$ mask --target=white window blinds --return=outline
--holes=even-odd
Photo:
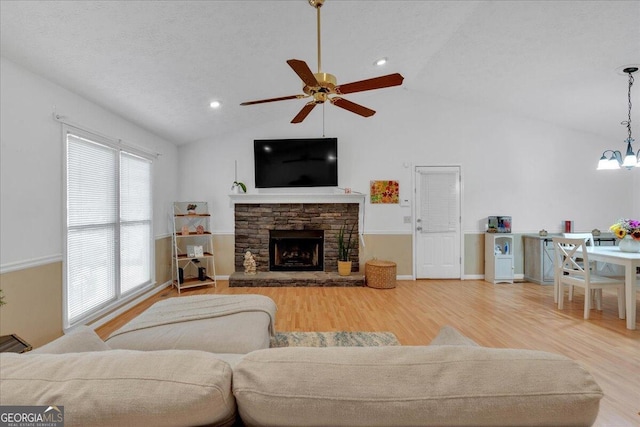
[[[442,172],[421,172],[420,179],[421,196],[420,217],[422,221],[422,233],[455,231],[459,223],[458,188],[459,182],[457,172],[452,172],[444,171]]]
[[[151,162],[83,132],[66,130],[65,134],[67,147],[66,182],[67,231],[65,261],[65,328],[83,320],[131,292],[152,282],[152,210],[151,187]]]

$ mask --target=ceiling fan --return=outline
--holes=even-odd
[[[341,97],[332,95],[341,95],[395,86],[402,84],[404,77],[398,73],[391,74],[341,85],[337,84],[336,76],[321,71],[321,41],[320,10],[325,0],[308,0],[309,4],[317,10],[317,37],[318,59],[318,72],[314,74],[304,61],[296,59],[290,59],[286,61],[303,82],[303,94],[251,101],[240,103],[243,106],[294,99],[312,98],[293,119],[290,123],[301,123],[317,104],[322,104],[327,101],[336,106],[365,117],[369,117],[375,114],[375,111]]]

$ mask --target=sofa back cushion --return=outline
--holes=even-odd
[[[231,393],[232,372],[229,365],[208,353],[197,351],[175,350],[144,352],[125,350],[61,354],[0,354],[0,405],[53,405],[64,406],[65,426],[163,426],[232,425],[235,419],[235,401]]]
[[[31,354],[58,354],[78,352],[103,351],[110,350],[110,347],[97,335],[93,329],[87,326],[79,326],[66,334],[49,343],[42,346],[32,351]]]
[[[602,392],[590,374],[573,361],[562,356],[536,351],[486,348],[477,346],[457,346],[443,345],[426,347],[314,348],[293,347],[256,351],[246,355],[234,369],[233,388],[240,416],[247,426],[431,426],[532,426],[541,425],[587,426],[593,423],[597,415]]]

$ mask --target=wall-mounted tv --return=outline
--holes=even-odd
[[[255,188],[294,187],[325,187],[338,185],[337,162],[337,138],[309,138],[305,139],[286,139],[254,140]]]

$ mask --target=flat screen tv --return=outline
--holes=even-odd
[[[254,140],[255,188],[298,187],[325,187],[338,185],[337,166],[337,138],[310,138],[306,139],[286,139]]]

